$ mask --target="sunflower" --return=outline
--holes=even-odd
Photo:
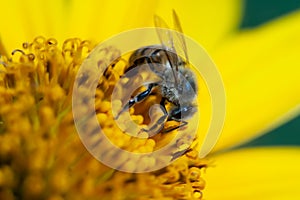
[[[298,188],[300,151],[299,147],[268,147],[226,150],[265,133],[299,114],[300,92],[299,75],[300,29],[299,25],[300,13],[295,12],[254,29],[241,31],[237,29],[241,15],[241,2],[236,0],[212,2],[186,3],[179,1],[155,1],[144,2],[131,0],[110,2],[92,1],[57,1],[46,2],[34,1],[9,1],[2,2],[0,41],[0,178],[0,199],[202,199],[258,199],[294,199],[300,196]],[[128,29],[151,26],[153,15],[157,14],[170,21],[170,9],[175,9],[179,15],[185,32],[204,46],[212,56],[218,67],[225,85],[227,100],[227,112],[224,127],[218,142],[209,156],[204,159],[198,158],[192,150],[166,168],[152,173],[136,174],[119,172],[101,164],[89,154],[82,144],[74,126],[71,103],[73,84],[78,70],[82,62],[97,43],[112,35]],[[146,141],[134,140],[126,136],[114,137],[114,130],[108,130],[115,142],[122,147],[131,141],[129,148],[137,152],[145,152],[152,151],[158,143],[154,138]],[[110,108],[105,99],[105,95],[100,87],[96,94],[100,100],[96,104],[101,112],[109,114]],[[111,128],[109,116],[98,114],[98,121]],[[142,123],[143,119],[140,115],[133,113],[137,123]]]

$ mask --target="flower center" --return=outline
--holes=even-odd
[[[23,43],[22,48],[14,50],[10,57],[3,55],[0,59],[0,179],[0,187],[4,188],[0,193],[5,199],[22,198],[26,199],[51,197],[71,199],[75,197],[105,197],[119,199],[137,199],[141,198],[154,199],[169,197],[176,199],[201,199],[205,183],[201,176],[202,171],[207,165],[207,161],[198,159],[195,151],[191,149],[184,155],[167,167],[155,172],[142,174],[128,174],[112,170],[98,162],[88,154],[75,131],[72,112],[72,94],[74,81],[80,65],[95,45],[88,41],[83,41],[77,38],[66,40],[60,48],[56,39],[46,39],[42,37],[37,37],[30,43]],[[98,121],[108,138],[117,146],[125,150],[137,153],[151,152],[162,147],[176,134],[176,130],[166,134],[158,134],[152,137],[136,138],[125,133],[115,124],[110,101],[113,88],[127,66],[128,55],[125,55],[111,64],[103,78],[99,80],[99,84],[96,90],[95,105]],[[147,110],[152,105],[159,102],[159,96],[154,95],[145,100],[143,104],[130,108],[131,118],[137,125],[146,126],[150,121]],[[120,161],[119,165],[130,165],[125,158],[114,157]],[[99,155],[108,156],[110,152],[103,152],[99,148]],[[81,76],[81,82],[85,83],[88,77]],[[173,126],[177,122],[168,122],[167,126]],[[185,146],[182,150],[179,145],[177,151],[186,150]],[[93,134],[90,140],[96,143],[99,141],[93,141]],[[113,106],[120,106],[117,101]],[[3,52],[2,44],[0,51]],[[140,88],[137,92],[145,88]]]

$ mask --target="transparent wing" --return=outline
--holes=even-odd
[[[172,31],[171,30],[164,20],[160,17],[156,15],[154,15],[154,23],[157,28],[156,29],[161,44],[167,48],[167,50],[171,50],[176,56],[176,50],[174,46]],[[176,71],[178,71],[178,67],[177,62],[178,64],[178,58],[174,56],[169,56],[171,55],[167,54],[168,59],[170,62],[175,80],[175,84],[177,85],[178,81],[178,79]]]
[[[185,62],[188,63],[189,61],[188,57],[187,48],[185,40],[182,29],[177,13],[173,9],[173,16],[174,28],[177,32],[175,33],[173,41],[174,45],[174,47],[178,53],[185,56]]]
[[[156,15],[154,15],[154,23],[157,28],[156,30],[161,43],[163,45],[173,51],[175,51],[173,40],[172,32],[171,32],[169,27],[164,20],[160,17]]]

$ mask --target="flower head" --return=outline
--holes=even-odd
[[[99,196],[118,199],[122,197],[130,199],[192,199],[201,199],[203,190],[206,182],[201,178],[201,174],[208,164],[206,160],[199,160],[196,152],[191,151],[171,165],[161,170],[152,173],[134,174],[118,172],[105,166],[90,156],[81,143],[74,126],[71,105],[72,88],[76,73],[82,61],[90,51],[93,46],[90,41],[82,41],[76,38],[66,40],[60,50],[55,39],[46,39],[42,37],[36,37],[32,43],[23,43],[23,48],[13,51],[11,57],[1,57],[1,77],[0,82],[1,102],[0,117],[1,115],[0,154],[1,158],[0,181],[1,186],[5,188],[0,194],[4,199],[12,199],[20,197],[27,199],[38,198],[64,198],[71,199],[80,197],[84,198],[88,197],[93,199]],[[110,105],[107,100],[109,93],[110,84],[114,84],[112,71],[110,77],[100,80],[96,95],[96,111],[99,122],[107,135],[116,145],[129,151],[140,153],[152,151],[172,134],[158,136],[144,140],[131,137],[120,131],[113,121]],[[144,123],[144,115],[134,113],[143,113],[138,106],[134,112],[132,108],[133,120],[140,124]],[[119,158],[122,165],[130,165],[125,158]],[[99,153],[105,156],[113,156],[106,152],[102,152],[100,148]],[[81,78],[82,85],[87,79]]]
[[[185,33],[190,35],[205,46],[212,55],[220,69],[227,93],[227,117],[220,141],[213,152],[233,146],[257,136],[298,114],[300,98],[299,93],[299,11],[255,29],[237,32],[236,28],[241,12],[241,3],[233,1],[218,1],[218,6],[210,2],[190,3],[179,1],[152,1],[148,3],[132,1],[108,3],[100,1],[80,3],[76,1],[50,2],[3,1],[0,15],[2,19],[11,18],[2,22],[0,51],[0,199],[156,199],[201,199],[203,194],[205,199],[260,199],[294,199],[299,197],[298,187],[299,171],[299,148],[270,148],[250,149],[221,153],[211,156],[216,165],[211,165],[209,160],[196,158],[195,151],[191,151],[166,168],[152,173],[138,174],[123,173],[102,165],[87,152],[76,132],[71,107],[72,88],[76,74],[81,63],[94,46],[94,41],[102,40],[123,30],[152,25],[153,13],[169,16],[170,4],[180,14]],[[165,141],[158,138],[143,140],[136,139],[131,147],[125,142],[133,139],[113,129],[108,129],[109,138],[118,146],[130,151],[147,152],[159,147]],[[114,126],[110,121],[109,106],[100,87],[96,92],[98,113],[98,121],[109,128]],[[12,50],[23,41],[27,41],[40,34],[54,36],[60,40],[38,37],[32,42],[25,43],[11,55],[6,50]],[[143,124],[147,119],[139,109],[132,109],[132,116],[136,123]],[[109,89],[114,77],[99,84],[104,89]],[[89,41],[83,41],[77,38],[68,39],[60,46],[60,42],[71,36],[93,39]],[[14,3],[16,8],[11,8]]]

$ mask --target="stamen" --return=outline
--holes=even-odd
[[[35,59],[35,55],[32,53],[28,54],[27,55],[29,60],[32,61]]]
[[[33,42],[29,45],[29,48],[34,51],[36,51],[40,50],[45,47],[45,45],[46,39],[44,37],[40,36],[39,36],[35,38]]]
[[[16,50],[13,50],[11,54],[13,55],[18,52],[19,52],[23,55],[25,55],[25,52],[24,51],[19,49],[14,49]]]
[[[4,66],[5,67],[7,67],[7,63],[6,63],[2,61],[0,61],[0,64]]]
[[[48,39],[46,43],[49,45],[52,45],[56,46],[57,44],[57,40],[53,38],[49,38],[51,39]]]
[[[189,169],[189,173],[187,177],[189,178],[187,179],[191,182],[194,182],[198,180],[199,180],[199,179],[201,176],[201,172],[199,168],[193,167]]]
[[[46,40],[43,36],[39,36],[35,38],[33,42],[33,43],[38,44],[44,45]]]
[[[193,195],[193,199],[202,199],[202,195],[203,196],[201,191],[199,190],[194,190]]]
[[[26,49],[29,47],[29,43],[28,42],[24,42],[22,45],[23,48]]]
[[[201,199],[205,182],[200,176],[207,165],[206,160],[197,159],[197,152],[190,150],[180,157],[169,166],[156,172],[132,175],[133,174],[119,172],[106,167],[95,159],[87,152],[75,130],[72,109],[72,94],[74,82],[81,64],[94,45],[91,41],[72,38],[65,41],[60,49],[57,45],[58,41],[53,38],[47,39],[39,35],[31,42],[22,43],[23,48],[14,50],[11,57],[2,56],[0,62],[0,96],[0,139],[0,172],[5,174],[4,178],[6,190],[12,195],[17,194],[16,198],[39,199],[50,199],[56,197],[70,199],[84,199],[88,198],[97,199],[100,195],[104,199]],[[114,120],[112,109],[116,107],[121,109],[124,102],[110,99],[114,87],[128,66],[128,54],[114,61],[99,82],[96,91],[95,101],[96,115],[102,130],[112,143],[124,150],[136,153],[145,153],[152,152],[164,146],[166,142],[176,134],[176,130],[166,134],[158,134],[154,137],[137,138],[130,135],[118,127]],[[147,126],[150,121],[147,110],[155,103],[160,103],[160,96],[152,95],[141,104],[130,109],[131,120],[141,127]],[[136,163],[128,161],[128,157],[116,155],[110,155],[110,151],[97,148],[98,156],[109,156],[117,160],[120,166],[134,167]],[[121,52],[113,47],[108,47],[101,52],[103,58],[111,61]],[[91,129],[90,141],[96,146],[102,143],[97,138],[95,124],[87,124],[87,129]],[[83,96],[89,88],[89,75],[81,74],[80,83]],[[157,164],[155,160],[145,157],[139,163],[146,169]],[[83,107],[82,111],[89,114],[89,108]],[[123,80],[125,85],[132,81],[128,78]],[[8,170],[3,170],[3,165],[7,166]],[[91,99],[84,99],[87,103]],[[40,187],[35,186],[40,183]],[[15,170],[14,166],[18,166]]]

